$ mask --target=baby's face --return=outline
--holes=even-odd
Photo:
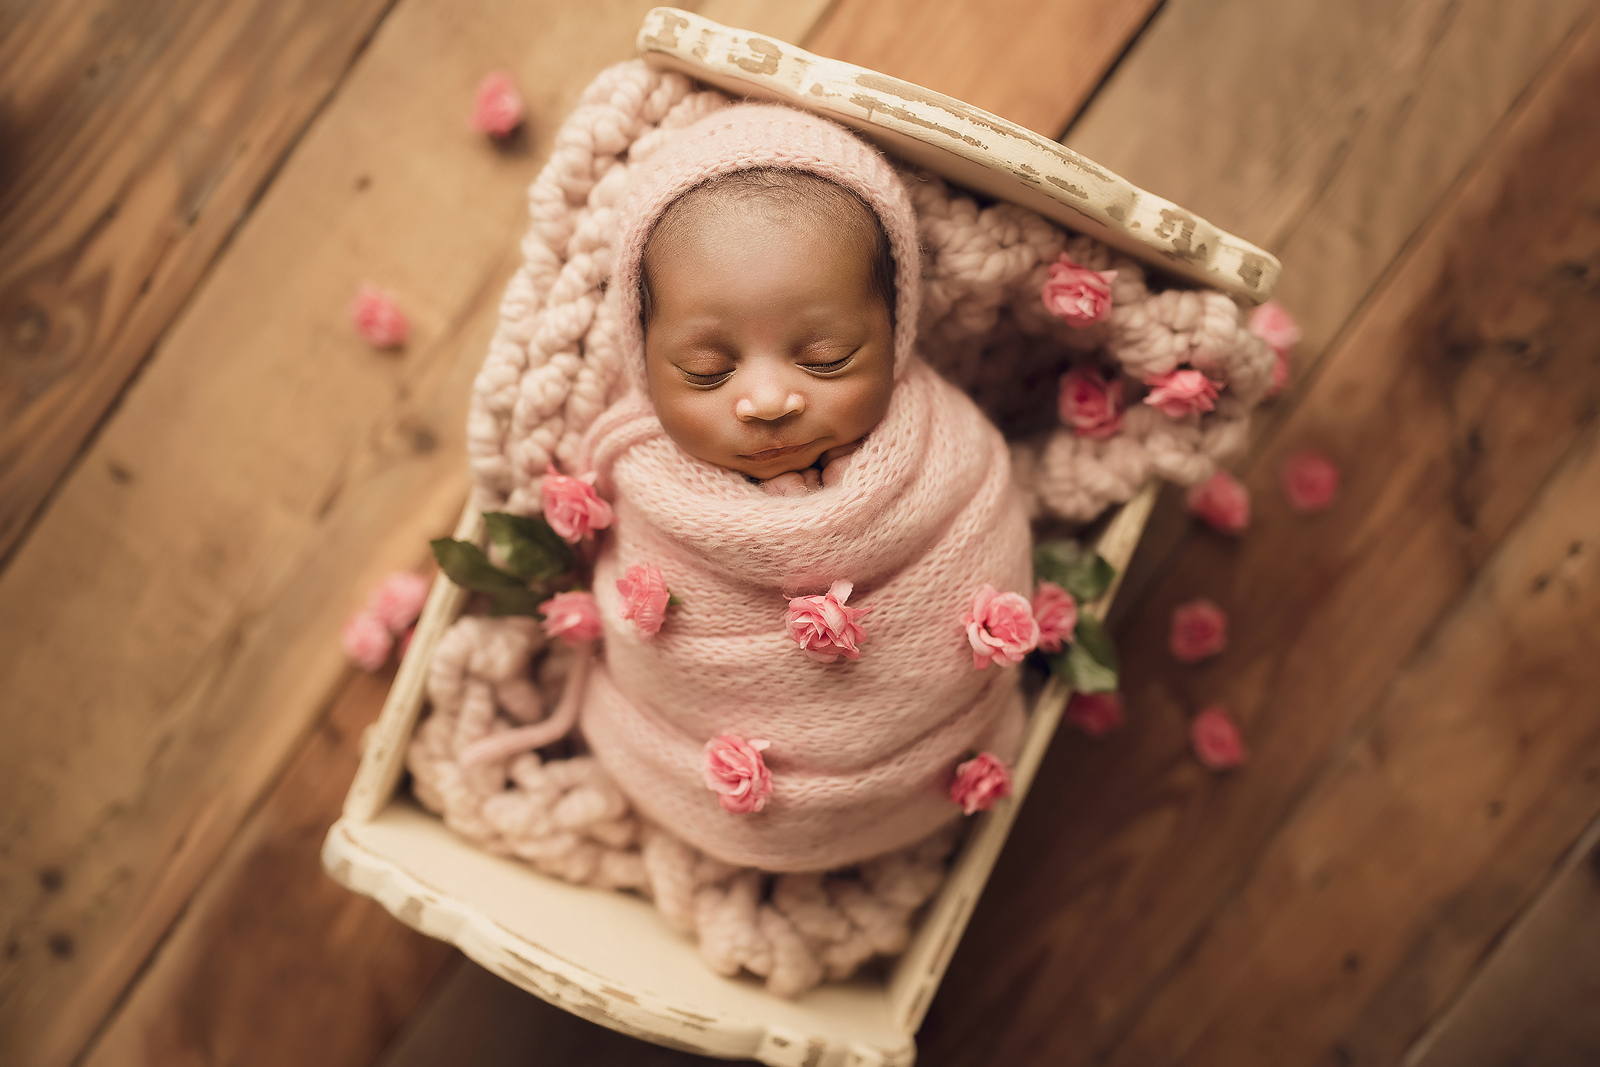
[[[871,249],[813,219],[787,220],[773,209],[735,201],[704,210],[647,251],[653,312],[644,329],[649,395],[665,431],[679,447],[698,458],[763,480],[811,466],[825,451],[857,441],[882,421],[893,386],[893,330],[889,307],[873,290]]]

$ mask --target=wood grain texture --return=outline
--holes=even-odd
[[[175,2],[73,2],[25,6],[0,20],[0,270],[0,560],[8,553],[259,193],[337,83],[391,0]]]
[[[1159,0],[1006,0],[977,5],[961,0],[839,0],[803,44],[808,51],[873,69],[956,98],[1051,138],[1059,135],[1155,8]],[[1116,170],[1116,166],[1089,153],[1089,157]],[[1199,209],[1176,197],[1185,208]]]
[[[1068,739],[1056,745],[922,1035],[928,1063],[1391,1063],[1440,1008],[1600,806],[1600,742],[1592,716],[1573,714],[1572,700],[1595,692],[1594,439],[1600,395],[1600,145],[1572,134],[1600,122],[1600,38],[1589,23],[1526,97],[1342,339],[1270,444],[1245,465],[1257,516],[1243,542],[1194,537],[1120,635],[1131,728],[1099,747]],[[1199,594],[1218,600],[1232,615],[1229,651],[1198,669],[1177,668],[1165,650],[1170,609]],[[1245,727],[1252,763],[1234,776],[1208,776],[1186,752],[1186,717],[1212,702],[1227,705]],[[1318,518],[1291,514],[1275,484],[1283,457],[1305,446],[1326,450],[1345,471],[1338,505]]]

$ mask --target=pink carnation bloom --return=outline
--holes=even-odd
[[[1040,628],[1033,616],[1032,607],[1026,598],[1015,592],[1000,593],[987,583],[977,593],[971,610],[962,617],[973,654],[975,669],[986,669],[992,660],[1002,665],[1018,663],[1039,644]]]
[[[474,106],[470,122],[472,128],[496,138],[506,137],[522,124],[525,116],[524,102],[510,75],[502,71],[494,71],[485,75],[477,87]]]
[[[1240,534],[1248,527],[1250,516],[1250,496],[1247,487],[1227,471],[1218,470],[1209,480],[1189,488],[1186,497],[1187,509],[1218,531],[1231,534]]]
[[[708,741],[703,750],[703,781],[708,788],[717,793],[719,802],[726,811],[736,814],[760,813],[772,791],[771,776],[761,753],[770,747],[770,741],[757,739],[746,740],[732,734],[722,734]]]
[[[1045,652],[1054,653],[1059,652],[1063,646],[1073,641],[1078,619],[1077,605],[1070,593],[1054,583],[1047,581],[1042,581],[1037,584],[1031,607],[1039,632],[1037,647]]]
[[[409,324],[392,294],[383,291],[370,283],[363,283],[347,311],[358,334],[374,348],[390,348],[402,344],[408,335]]]
[[[845,605],[853,589],[853,582],[840,580],[833,583],[826,594],[790,598],[786,621],[789,634],[812,659],[825,663],[834,662],[841,657],[852,661],[860,659],[858,644],[866,636],[858,621],[873,609],[869,608],[852,608]]]
[[[1198,599],[1179,606],[1172,612],[1169,646],[1171,652],[1181,663],[1192,664],[1223,651],[1226,646],[1228,621],[1225,612],[1213,602],[1205,599]]]
[[[544,617],[543,629],[548,638],[559,637],[570,646],[597,639],[603,630],[596,600],[592,594],[584,591],[558,593],[538,606],[538,610]]]
[[[1090,737],[1100,737],[1117,728],[1123,720],[1123,704],[1119,693],[1112,692],[1095,693],[1075,693],[1072,697],[1064,716],[1066,722]]]
[[[1074,263],[1064,252],[1059,259],[1048,267],[1048,278],[1040,293],[1047,311],[1062,318],[1074,329],[1088,327],[1109,317],[1112,304],[1111,285],[1117,271],[1097,271]]]
[[[1238,729],[1223,707],[1214,706],[1201,711],[1190,723],[1191,744],[1197,757],[1203,765],[1212,770],[1224,770],[1238,767],[1246,761],[1248,754]]]
[[[651,564],[636,564],[628,569],[622,578],[616,580],[616,588],[625,600],[621,616],[625,620],[632,620],[642,636],[648,640],[661,630],[671,595],[660,570]]]
[[[1077,368],[1063,375],[1060,381],[1058,408],[1062,422],[1072,427],[1076,435],[1099,439],[1110,437],[1120,430],[1124,405],[1123,384],[1120,378],[1108,382],[1103,373],[1098,368]]]
[[[430,583],[427,578],[411,572],[394,572],[387,576],[370,595],[366,608],[392,633],[400,633],[417,620],[429,593]]]
[[[1219,390],[1217,385],[1198,370],[1178,369],[1146,380],[1151,389],[1143,401],[1172,418],[1181,418],[1193,413],[1213,411]]]
[[[551,465],[547,469],[541,488],[543,513],[546,521],[557,534],[570,543],[577,543],[594,531],[610,526],[615,517],[609,504],[598,495],[592,483],[596,476],[592,473],[581,479],[562,475]]]
[[[357,665],[368,672],[374,672],[385,666],[393,647],[393,636],[388,627],[371,610],[363,610],[350,617],[341,629],[341,642],[344,652]]]
[[[983,752],[959,765],[949,792],[950,799],[961,806],[965,815],[971,815],[977,811],[990,809],[998,800],[1010,795],[1012,791],[1011,776],[1006,764],[988,752]]]
[[[1321,511],[1331,505],[1338,491],[1340,476],[1338,468],[1324,455],[1315,451],[1307,450],[1292,455],[1285,460],[1281,469],[1283,487],[1291,506],[1301,512]]]
[[[1295,321],[1281,305],[1274,301],[1267,301],[1250,312],[1248,324],[1249,332],[1261,338],[1278,354],[1285,355],[1301,340],[1302,333]]]
[[[1291,367],[1287,355],[1280,353],[1276,355],[1271,377],[1271,383],[1266,394],[1266,398],[1272,398],[1281,394],[1288,386],[1291,376]]]

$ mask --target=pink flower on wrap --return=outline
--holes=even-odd
[[[1117,728],[1123,720],[1123,706],[1120,694],[1113,692],[1075,693],[1072,697],[1064,716],[1066,722],[1092,738],[1100,737]]]
[[[1058,408],[1062,422],[1072,427],[1076,435],[1098,439],[1110,437],[1120,430],[1124,405],[1123,384],[1120,378],[1108,382],[1103,373],[1098,368],[1077,368],[1063,375],[1060,381]]]
[[[1172,613],[1169,637],[1169,648],[1175,658],[1186,664],[1192,664],[1223,651],[1226,647],[1228,619],[1224,611],[1214,603],[1206,599],[1198,599],[1179,606]]]
[[[346,654],[356,665],[369,672],[376,672],[386,663],[393,648],[393,635],[385,624],[371,610],[364,610],[348,618],[341,631],[341,644]]]
[[[991,661],[1004,665],[1018,663],[1039,644],[1040,628],[1033,615],[1032,607],[1026,598],[1015,592],[1000,593],[987,583],[977,593],[971,610],[962,617],[972,651],[975,669],[986,669]]]
[[[1248,322],[1249,332],[1261,338],[1279,355],[1285,355],[1301,340],[1302,334],[1296,322],[1282,306],[1274,301],[1268,301],[1252,310]]]
[[[1042,581],[1037,584],[1031,607],[1039,632],[1037,647],[1046,652],[1055,653],[1073,641],[1078,619],[1077,605],[1070,593],[1054,583],[1047,581]]]
[[[1224,770],[1238,767],[1246,761],[1248,754],[1240,733],[1225,709],[1220,706],[1214,706],[1201,711],[1190,723],[1190,736],[1193,749],[1200,762],[1210,770]]]
[[[977,811],[990,809],[996,801],[1010,795],[1012,791],[1011,776],[1006,764],[988,752],[983,752],[959,765],[949,793],[950,799],[961,806],[965,815],[971,815]]]
[[[638,564],[629,568],[622,578],[616,580],[616,588],[625,600],[621,616],[625,620],[632,620],[642,637],[648,640],[661,630],[671,595],[660,570],[651,564]]]
[[[771,777],[761,753],[770,747],[770,741],[757,739],[746,740],[732,734],[722,734],[708,741],[703,749],[703,781],[708,788],[719,794],[718,800],[726,811],[736,814],[754,813],[761,811],[772,792]]]
[[[1143,402],[1155,407],[1168,417],[1181,418],[1193,413],[1213,411],[1219,390],[1217,385],[1196,369],[1178,369],[1165,374],[1146,379],[1146,384],[1152,387]]]
[[[1231,534],[1241,534],[1248,526],[1250,515],[1250,497],[1248,489],[1237,479],[1226,471],[1219,470],[1208,480],[1190,488],[1186,496],[1187,509],[1218,531]]]
[[[845,579],[833,583],[826,594],[790,598],[786,621],[789,634],[812,659],[830,664],[841,657],[852,661],[860,659],[858,643],[866,636],[858,621],[873,609],[847,607],[846,602],[853,589],[853,584]]]
[[[370,283],[362,283],[347,312],[358,334],[374,348],[390,348],[402,344],[408,335],[409,324],[392,294],[383,291]]]
[[[512,133],[523,122],[525,115],[524,102],[511,76],[503,71],[492,71],[484,76],[477,87],[474,106],[470,121],[471,128],[497,138],[502,138]]]
[[[1284,489],[1291,506],[1298,511],[1308,513],[1322,510],[1331,505],[1338,491],[1340,476],[1338,468],[1325,456],[1318,452],[1307,450],[1292,455],[1284,461],[1281,472]]]
[[[541,489],[543,513],[546,521],[557,534],[570,543],[577,543],[594,531],[610,526],[615,517],[609,504],[598,495],[592,483],[596,475],[592,473],[582,478],[560,475],[552,464],[547,470]]]
[[[416,621],[428,596],[430,585],[429,580],[418,574],[407,572],[394,572],[387,576],[370,595],[366,608],[392,633],[400,633]]]
[[[1075,264],[1065,252],[1058,261],[1049,266],[1047,280],[1041,290],[1041,296],[1046,310],[1064,319],[1073,328],[1085,328],[1108,318],[1112,307],[1111,284],[1117,271],[1098,271]]]
[[[557,594],[537,607],[544,618],[543,629],[548,638],[559,637],[570,646],[599,638],[602,626],[597,604],[592,594],[581,590]]]

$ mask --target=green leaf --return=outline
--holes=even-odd
[[[1115,691],[1118,687],[1119,663],[1114,645],[1099,621],[1092,616],[1081,614],[1076,629],[1074,642],[1060,653],[1050,659],[1051,672],[1061,677],[1076,691],[1086,693]]]
[[[668,607],[678,606],[682,604],[683,600],[669,591]]]
[[[1115,568],[1095,552],[1069,540],[1041,542],[1034,550],[1034,571],[1037,579],[1052,582],[1066,590],[1080,603],[1089,603],[1103,595],[1109,587],[1116,574]]]
[[[541,617],[536,607],[546,598],[528,587],[526,581],[495,567],[481,548],[469,542],[440,537],[429,543],[442,571],[457,585],[470,591],[487,594],[491,599],[490,614],[495,616],[522,615]]]
[[[527,517],[501,512],[489,512],[484,515],[487,530],[491,540],[506,561],[507,569],[517,577],[527,580],[550,580],[569,573],[575,565],[575,556],[570,545],[556,533],[542,517]]]

